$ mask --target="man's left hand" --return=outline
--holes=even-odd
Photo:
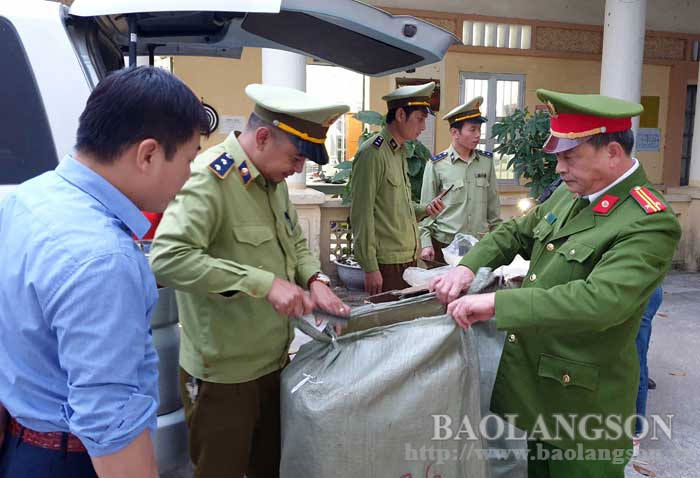
[[[495,315],[495,293],[467,295],[455,300],[448,305],[447,310],[448,315],[452,316],[459,326],[465,329],[469,328],[473,323],[490,320]]]
[[[445,208],[445,205],[439,197],[434,199],[430,202],[426,208],[426,213],[431,216],[434,217],[440,214]]]
[[[318,281],[314,281],[310,286],[312,300],[313,300],[317,307],[333,315],[340,316],[348,316],[350,312],[350,307],[343,303],[330,289],[325,283]],[[342,326],[339,324],[334,324],[334,327],[336,334],[340,334],[342,330]],[[316,320],[316,324],[317,326],[321,324],[321,320]]]
[[[332,315],[341,316],[349,316],[350,308],[339,299],[330,289],[325,283],[319,281],[315,281],[310,285],[311,297],[317,307]]]

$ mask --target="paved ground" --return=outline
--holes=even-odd
[[[700,472],[700,274],[672,272],[664,282],[664,301],[652,324],[653,329],[648,359],[650,377],[656,381],[658,389],[649,391],[646,414],[673,415],[671,440],[659,433],[660,439],[655,441],[648,438],[642,442],[642,452],[639,458],[639,464],[656,473],[657,477],[682,478],[698,478]],[[643,476],[629,467],[626,477],[638,477]]]
[[[664,283],[664,301],[653,323],[653,330],[648,358],[650,375],[657,382],[657,389],[649,392],[647,414],[672,415],[672,432],[670,440],[659,431],[659,440],[646,439],[642,444],[642,454],[626,470],[626,478],[640,478],[644,476],[653,476],[673,478],[698,478],[700,474],[700,274],[671,272]],[[190,466],[172,472],[161,474],[162,478],[191,478],[193,474]],[[640,471],[634,470],[633,465],[644,467]],[[648,471],[654,474],[644,475]]]

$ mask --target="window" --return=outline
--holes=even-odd
[[[324,167],[324,174],[333,176],[333,166],[343,161],[351,159],[357,148],[357,140],[361,132],[361,123],[353,118],[352,114],[364,109],[368,88],[368,78],[360,74],[336,66],[311,64],[307,65],[306,88],[307,92],[325,100],[348,104],[350,108],[350,112],[342,116],[329,128],[325,145],[329,155],[329,164]],[[307,162],[307,174],[311,176],[318,173],[320,168],[313,163]]]
[[[33,73],[21,41],[14,27],[6,18],[0,17],[0,71],[2,71],[2,94],[0,94],[0,111],[4,112],[0,119],[0,184],[18,184],[30,178],[55,168],[58,162],[57,155],[47,117]]]
[[[462,104],[477,96],[482,96],[484,101],[481,107],[482,115],[489,120],[482,128],[482,132],[479,149],[491,152],[498,146],[491,137],[492,127],[494,123],[511,114],[516,110],[524,108],[524,96],[525,76],[514,74],[498,74],[461,72],[460,95]],[[497,178],[503,182],[515,183],[516,179],[512,170],[506,167],[511,156],[494,155]]]
[[[520,49],[531,49],[532,28],[530,25],[505,24],[490,23],[467,20],[463,22],[463,28],[462,43],[467,46]]]

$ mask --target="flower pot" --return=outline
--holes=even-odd
[[[336,265],[339,278],[346,287],[351,290],[364,290],[364,272],[359,265],[350,265],[341,263],[334,261]]]

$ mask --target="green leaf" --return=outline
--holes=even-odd
[[[351,173],[351,170],[345,169],[343,169],[334,174],[331,180],[331,181],[335,182],[338,181],[342,181],[350,177]]]
[[[414,155],[415,147],[415,142],[413,141],[409,141],[405,142],[404,146],[406,153],[406,157],[410,158]]]
[[[365,124],[372,125],[380,126],[384,126],[385,122],[384,116],[377,112],[369,110],[365,110],[357,112],[353,116],[354,118],[360,121]]]
[[[415,157],[407,158],[408,173],[410,177],[414,177],[420,175],[422,180],[422,176],[421,172],[423,171],[425,163],[419,159]]]
[[[430,159],[432,155],[431,155],[430,151],[424,144],[417,140],[411,142],[415,147],[413,156],[417,157],[419,159],[424,162]]]
[[[542,152],[542,147],[549,135],[549,113],[540,109],[531,114],[526,107],[524,110],[516,110],[509,116],[494,124],[492,128],[492,137],[500,146],[494,149],[495,153],[512,156],[508,161],[507,167],[513,170],[516,177],[524,177],[530,181],[525,185],[530,188],[530,196],[537,196],[556,176],[556,156]]]

